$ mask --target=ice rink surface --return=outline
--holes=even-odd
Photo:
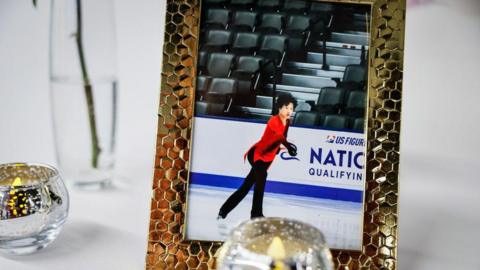
[[[268,217],[285,217],[300,220],[315,226],[325,234],[327,243],[331,248],[356,250],[360,250],[362,223],[362,204],[358,203],[288,195],[265,193],[263,208],[264,215]],[[249,219],[253,193],[252,190],[242,201],[224,220],[217,220],[218,211],[222,204],[235,190],[230,189],[199,185],[190,185],[188,200],[186,239],[195,240],[212,240],[219,241],[224,240],[231,228],[243,221]]]

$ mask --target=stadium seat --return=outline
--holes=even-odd
[[[208,88],[208,85],[210,81],[211,77],[202,75],[198,75],[197,78],[196,83],[197,81],[196,88],[196,99],[199,100],[203,100],[203,98]]]
[[[298,102],[297,106],[295,108],[296,113],[298,111],[311,111],[312,107],[308,102]]]
[[[343,6],[345,7],[335,9],[333,12],[334,16],[334,27],[335,31],[341,32],[345,32],[349,30],[354,30],[354,29],[362,31],[366,30],[364,18],[361,18],[360,21],[357,21],[355,16],[358,11],[361,15],[365,13],[361,11],[361,8],[353,8],[352,6],[348,7],[349,6]],[[359,26],[360,28],[356,27],[355,26]],[[364,10],[365,12],[368,10]]]
[[[277,35],[267,35],[263,37],[260,48],[257,52],[257,55],[265,58],[265,60],[262,64],[262,68],[261,70],[263,79],[263,83],[279,81],[278,74],[284,65],[287,46],[287,39],[285,36]]]
[[[224,53],[211,53],[208,58],[206,69],[206,74],[213,77],[228,77],[228,76],[233,65],[234,60],[235,56],[234,54]]]
[[[230,46],[232,41],[232,36],[233,36],[231,31],[223,30],[209,30],[206,34],[205,40],[206,40],[203,46],[202,50],[204,50],[210,52],[226,52]]]
[[[305,48],[309,39],[310,35],[310,17],[302,15],[293,15],[289,17],[285,29],[284,33],[289,36],[289,52],[292,52],[292,54],[297,56],[301,54],[304,55],[306,51]]]
[[[311,26],[310,28],[312,37],[315,37],[315,39],[320,40],[321,40],[321,35],[323,35],[326,33],[327,29],[328,20],[321,18],[317,18],[313,16],[311,16]]]
[[[334,5],[333,3],[319,2],[313,2],[310,7],[310,13],[324,13],[328,12],[329,13],[334,11]]]
[[[252,32],[256,24],[257,20],[257,14],[256,12],[246,11],[237,11],[234,15],[232,21],[230,25],[230,29],[234,31],[240,32],[241,31],[248,32]]]
[[[207,95],[231,95],[235,93],[236,91],[237,85],[237,81],[236,79],[228,78],[219,78],[213,77],[215,78],[212,78],[211,82],[208,88]]]
[[[205,27],[208,29],[226,29],[227,26],[230,18],[230,11],[225,9],[216,9],[212,8],[207,10],[207,14],[205,22]]]
[[[225,104],[223,103],[212,102],[200,101],[196,101],[195,108],[195,115],[216,115],[221,116],[226,114],[225,109]]]
[[[365,82],[367,74],[366,73],[366,69],[364,65],[348,65],[345,70],[343,78],[343,82],[353,82],[357,83],[362,84]]]
[[[337,83],[337,87],[341,87],[348,91],[357,90],[363,90],[365,86],[365,82],[367,78],[366,67],[363,65],[347,65],[344,72],[343,79],[341,82],[339,78],[333,78],[333,80]]]
[[[261,66],[262,61],[264,60],[263,57],[255,56],[240,56],[239,58],[238,56],[237,64],[234,71],[232,72],[232,76],[246,76],[249,78],[253,76],[258,73],[259,73]]]
[[[299,15],[293,15],[289,16],[285,30],[285,33],[290,35],[299,34],[304,34],[309,29],[310,25],[310,18],[309,16]]]
[[[280,0],[258,0],[256,7],[258,10],[267,11],[279,11],[280,8],[282,4],[282,1]]]
[[[317,111],[322,113],[333,114],[338,114],[343,105],[344,97],[344,89],[340,88],[330,87],[326,87],[321,89],[318,99],[317,104]]]
[[[224,115],[230,113],[231,107],[227,104],[231,104],[227,102],[226,104],[224,103],[209,103],[208,106],[208,114],[213,115]]]
[[[202,67],[202,72],[197,77],[197,85],[196,89],[197,95],[197,100],[203,100],[206,93],[212,77],[228,77],[233,66],[235,55],[231,54],[223,53],[210,53],[204,67]],[[201,55],[199,63],[205,61]]]
[[[206,7],[211,7],[209,8],[216,7],[225,7],[228,1],[229,0],[205,0]]]
[[[364,117],[365,113],[366,101],[366,93],[362,91],[351,91],[348,96],[347,103],[345,109],[345,114],[349,116],[356,117]]]
[[[230,52],[233,53],[238,56],[239,55],[253,55],[254,53],[257,49],[259,44],[260,36],[258,33],[249,33],[241,32],[236,34],[231,48]]]
[[[264,34],[281,34],[284,24],[285,18],[283,14],[275,13],[264,13],[261,17],[260,24],[255,28],[255,32],[260,32]]]
[[[307,12],[309,8],[309,2],[308,2],[304,0],[286,0],[283,6],[282,11],[289,14],[295,13],[296,14],[303,14]]]
[[[326,115],[323,122],[323,127],[327,128],[340,129],[344,129],[348,127],[348,117],[344,115]]]
[[[333,7],[332,4],[323,2],[313,2],[310,7],[309,16],[311,17],[312,21],[312,34],[315,33],[321,33],[325,32],[325,31],[329,25],[332,18]]]
[[[204,115],[208,113],[208,103],[203,101],[196,101],[195,104],[195,115]]]
[[[283,63],[283,59],[287,48],[287,37],[280,35],[265,35],[262,40],[260,48],[257,54],[266,58],[273,60],[276,65],[280,67]]]
[[[243,10],[247,11],[248,10],[252,10],[255,4],[256,0],[231,0],[229,5],[228,5],[230,10],[234,10],[239,11]]]
[[[227,113],[229,112],[232,106],[233,100],[233,96],[235,95],[237,87],[237,80],[229,78],[212,78],[211,82],[208,88],[205,99],[208,103],[219,104],[224,104],[224,112]]]
[[[321,121],[321,116],[320,114],[316,112],[304,111],[300,111],[296,112],[293,124],[296,125],[307,125],[312,126],[319,125]]]
[[[198,74],[202,74],[205,73],[206,69],[207,62],[208,58],[208,52],[204,51],[200,51],[199,54],[198,60],[197,64]]]
[[[255,105],[255,93],[259,86],[260,76],[260,70],[263,59],[262,57],[252,56],[239,56],[236,67],[231,74],[231,77],[237,79],[238,81],[236,94],[238,103],[242,105]]]
[[[364,118],[362,117],[358,118],[357,118],[353,121],[352,128],[353,130],[363,132],[364,130]]]
[[[272,109],[272,97],[270,96],[257,95],[256,98],[256,102],[255,107],[259,108]]]

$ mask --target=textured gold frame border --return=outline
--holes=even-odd
[[[157,139],[146,266],[147,269],[215,269],[214,255],[221,242],[182,241],[186,207],[193,112],[200,11],[200,0],[167,0],[167,9],[163,53],[163,68],[161,76],[161,87]],[[371,37],[369,51],[369,69],[367,123],[366,188],[364,210],[363,246],[361,251],[332,250],[337,269],[396,269],[397,259],[398,215],[398,187],[400,120],[403,66],[406,0],[330,0],[327,2],[368,4],[372,5]]]

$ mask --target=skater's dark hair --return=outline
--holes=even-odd
[[[280,94],[277,99],[276,103],[276,107],[275,114],[278,114],[280,108],[284,107],[282,106],[287,106],[291,103],[293,104],[294,108],[297,106],[297,102],[295,99],[291,94]]]

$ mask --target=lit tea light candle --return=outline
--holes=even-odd
[[[67,217],[68,211],[68,194],[65,186],[57,171],[52,167],[46,165],[34,164],[17,163],[0,165],[0,240],[0,252],[12,254],[24,254],[33,252],[46,246],[55,239]]]
[[[333,265],[331,255],[323,236],[319,230],[310,225],[297,221],[279,218],[265,218],[252,220],[243,223],[233,230],[229,238],[225,243],[220,252],[218,259],[219,269],[227,269],[234,270],[239,269],[290,270],[314,269],[317,270],[329,270],[333,269]]]

